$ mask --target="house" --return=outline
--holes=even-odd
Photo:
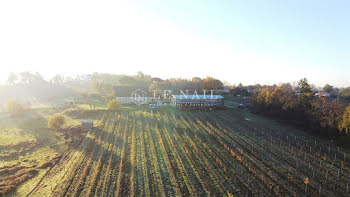
[[[219,108],[224,108],[224,97],[220,95],[196,95],[198,94],[190,95],[186,95],[180,94],[182,95],[172,95],[171,100],[171,105],[174,106],[179,109],[200,109]]]
[[[329,98],[331,96],[330,93],[324,92],[318,92],[314,94],[316,95],[314,96],[318,97],[322,97]]]
[[[134,97],[128,96],[130,97],[116,97],[115,99],[120,101],[122,105],[123,104],[138,103],[143,104],[147,104],[152,103],[153,99],[152,97]]]

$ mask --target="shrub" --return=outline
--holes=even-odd
[[[57,129],[62,128],[62,127],[65,123],[66,121],[66,117],[64,115],[60,114],[54,114],[53,116],[49,118],[48,122],[48,126],[49,128],[53,128]]]
[[[19,100],[14,100],[16,99],[9,98],[6,104],[6,108],[7,112],[11,113],[13,115],[17,115],[22,113],[26,110],[29,109],[29,106]]]
[[[110,110],[119,110],[121,108],[121,104],[119,100],[113,99],[112,99],[108,101],[107,104],[107,109]]]

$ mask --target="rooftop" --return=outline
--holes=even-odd
[[[82,120],[81,123],[93,123],[93,121],[91,120]]]

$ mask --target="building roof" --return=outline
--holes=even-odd
[[[330,93],[324,92],[318,92],[314,94],[316,95],[314,96],[325,97],[330,97]]]
[[[82,120],[81,123],[88,123],[92,124],[94,122],[91,120]]]
[[[180,94],[182,95],[173,95],[171,96],[177,99],[220,99],[224,98],[223,96],[219,95],[210,95],[212,94],[206,95],[186,95]]]
[[[215,90],[215,92],[220,93],[227,93],[231,92],[227,89],[217,89],[219,90]]]

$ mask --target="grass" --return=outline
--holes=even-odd
[[[47,128],[47,119],[52,115],[66,109],[66,107],[60,108],[45,107],[45,108],[32,109],[17,117],[13,117],[6,113],[0,113],[0,187],[0,193],[6,193],[10,196],[24,196],[36,186],[40,180],[53,165],[57,162],[64,152],[71,148],[63,133]],[[65,124],[65,128],[80,126],[80,120],[69,116],[67,116],[67,123]],[[16,166],[12,168],[7,168],[10,166]],[[9,181],[9,177],[13,182]]]

